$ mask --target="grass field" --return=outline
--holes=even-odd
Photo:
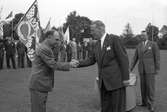
[[[95,82],[95,78],[97,75],[97,69],[95,64],[94,66],[78,69],[73,69],[72,71],[68,72],[62,72],[56,71],[55,74],[55,86],[53,92],[49,93],[49,95],[47,105],[47,112],[97,112],[99,108],[99,103],[98,96],[94,88]],[[23,69],[19,69],[15,70],[11,69],[10,70],[6,69],[0,71],[0,112],[30,112],[30,98],[28,88],[28,81],[30,74],[30,68],[27,68]],[[156,78],[156,112],[167,112],[167,77],[166,73],[167,65],[167,52],[165,51],[161,51],[161,69],[160,73]],[[148,112],[146,108],[137,107],[134,112]],[[140,100],[140,95],[139,86],[137,86],[137,103],[140,103],[141,99]],[[133,50],[128,50],[129,58],[131,59],[134,52]],[[133,72],[137,73],[137,66]],[[139,85],[139,80],[138,83]]]

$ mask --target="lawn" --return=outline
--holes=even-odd
[[[52,93],[51,91],[49,94],[47,105],[47,112],[97,112],[99,108],[99,101],[97,93],[94,88],[95,82],[95,78],[97,75],[97,69],[95,64],[94,66],[83,68],[77,69],[73,69],[69,72],[64,72],[56,71],[55,74],[55,86]],[[30,97],[28,87],[28,82],[30,75],[30,68],[27,68],[23,69],[15,69],[17,70],[9,69],[11,70],[5,69],[0,71],[0,112],[30,112]],[[167,77],[166,73],[167,59],[167,52],[165,51],[161,51],[161,70],[159,75],[157,75],[156,79],[156,112],[166,112],[167,110]],[[137,91],[137,103],[141,103],[139,87],[138,85],[136,89]],[[134,112],[148,112],[146,108],[137,107]],[[135,50],[128,50],[129,58],[130,59],[132,58],[134,51]],[[137,66],[134,71],[134,73],[137,73]],[[139,82],[138,80],[138,84],[139,86]]]

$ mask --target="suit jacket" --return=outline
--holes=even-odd
[[[160,68],[160,52],[158,46],[155,42],[150,41],[149,40],[145,46],[143,42],[142,42],[137,46],[134,57],[133,58],[131,65],[131,71],[132,71],[138,61],[139,61],[138,68],[139,73],[142,74],[144,73],[149,74],[156,74],[157,70],[161,69]]]
[[[26,48],[26,46],[20,41],[19,41],[16,46],[18,55],[25,54]]]
[[[16,50],[15,43],[13,42],[9,43],[7,40],[5,44],[6,55],[15,55]]]
[[[85,60],[81,61],[79,67],[83,67],[95,64],[97,61],[98,69],[99,82],[99,86],[101,89],[102,82],[102,80],[107,90],[111,90],[111,91],[122,87],[124,86],[123,83],[124,80],[129,80],[129,63],[127,54],[118,37],[113,35],[109,35],[107,34],[104,41],[102,51],[101,48],[100,42],[97,42],[93,50],[93,52],[92,56]]]
[[[70,67],[69,63],[57,62],[56,63],[54,55],[53,53],[51,49],[52,48],[49,48],[43,44],[41,44],[36,50],[35,58],[33,62],[33,65],[31,75],[30,83],[29,88],[32,89],[40,91],[51,91],[54,86],[54,70],[59,70],[68,71]]]

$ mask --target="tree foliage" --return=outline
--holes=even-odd
[[[70,39],[75,38],[76,38],[76,41],[82,41],[84,37],[85,38],[89,38],[91,36],[90,33],[90,28],[91,20],[88,18],[83,16],[77,15],[77,13],[78,12],[74,11],[72,12],[67,16],[66,23],[64,23],[63,27],[63,31],[65,32],[67,28],[68,27],[69,27],[70,35]]]
[[[150,24],[152,23],[149,23],[146,28],[146,31],[148,35],[149,40],[156,41],[158,41],[158,35],[159,31],[158,27],[157,27],[153,25]]]
[[[12,32],[13,34],[13,38],[17,40],[19,38],[14,28],[15,28],[15,27],[18,23],[20,20],[24,15],[23,13],[19,13],[17,14],[16,14],[14,18],[8,23],[4,24],[3,28],[4,34],[4,38],[9,37],[11,37],[12,36]]]

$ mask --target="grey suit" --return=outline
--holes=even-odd
[[[131,72],[135,66],[138,60],[139,61],[138,68],[138,70],[140,75],[141,85],[141,89],[142,101],[143,105],[148,105],[150,107],[154,105],[154,101],[155,87],[155,73],[156,75],[158,70],[159,72],[160,66],[160,54],[159,49],[156,43],[148,40],[147,44],[145,46],[143,42],[142,42],[137,46],[134,57],[133,58],[131,65]]]
[[[55,58],[51,49],[52,48],[50,48],[43,44],[42,44],[36,49],[35,60],[34,58],[33,64],[31,76],[29,88],[30,88],[31,96],[31,106],[32,112],[45,112],[46,110],[46,105],[47,95],[49,91],[51,91],[54,85],[54,70],[59,70],[68,71],[70,67],[69,63],[60,63],[55,61]]]

